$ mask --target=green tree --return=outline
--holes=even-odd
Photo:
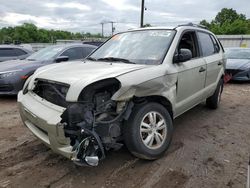
[[[224,23],[229,22],[231,23],[237,20],[244,20],[244,21],[246,20],[246,16],[242,14],[238,14],[236,11],[236,10],[225,8],[223,8],[216,16],[214,20],[214,23],[219,25],[223,25]]]
[[[216,16],[211,22],[204,20],[201,21],[200,24],[205,26],[209,28],[210,30],[216,34],[250,34],[250,20],[246,18],[246,16],[242,14],[238,14],[235,10],[231,9],[223,8]]]
[[[14,41],[18,41],[24,43],[32,43],[39,42],[43,43],[54,42],[58,39],[66,39],[64,40],[71,39],[78,39],[78,40],[86,38],[101,38],[101,34],[100,33],[96,34],[88,33],[73,33],[68,31],[56,30],[49,30],[37,28],[35,24],[29,23],[25,23],[21,25],[14,27],[5,27],[1,29],[0,30],[0,43],[6,42],[10,42],[11,43]]]

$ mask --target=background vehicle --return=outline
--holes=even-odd
[[[20,59],[24,59],[33,53],[33,51],[32,51],[20,46],[8,45],[0,45],[0,62],[10,60]]]
[[[70,44],[66,45],[58,45],[52,46],[42,49],[23,60],[19,60],[7,61],[0,64],[0,95],[14,95],[18,93],[22,88],[24,83],[28,77],[34,73],[37,68],[54,63],[58,63],[68,61],[83,59],[91,53],[96,47],[91,45],[77,44]]]
[[[227,63],[226,68],[226,72],[231,78],[231,80],[236,81],[250,81],[250,48],[227,48],[226,51]]]
[[[215,109],[218,107],[223,87],[224,68],[225,68],[224,50],[213,33],[196,25],[190,24],[171,28],[146,28],[120,33],[112,37],[86,59],[85,63],[79,62],[72,64],[64,64],[60,66],[49,66],[40,68],[26,83],[22,91],[18,95],[21,116],[24,123],[36,136],[55,151],[73,160],[76,164],[96,166],[99,160],[105,158],[105,150],[114,149],[119,149],[122,145],[121,141],[123,140],[131,153],[140,158],[151,160],[161,157],[170,145],[173,132],[172,120],[206,99],[208,107]]]

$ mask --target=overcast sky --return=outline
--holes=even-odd
[[[117,32],[137,27],[139,26],[140,14],[140,8],[141,0],[58,0],[0,0],[0,27],[19,25],[25,22],[31,22],[42,28],[57,29],[66,30],[74,32],[88,32],[101,33],[101,22],[108,21],[112,21],[116,22],[114,25]],[[250,0],[184,0],[180,1],[174,0],[145,0],[145,5],[147,9],[145,12],[145,22],[155,26],[166,25],[176,25],[181,23],[190,22],[198,23],[200,20],[205,19],[209,20],[213,19],[218,12],[225,7],[234,9],[239,13],[243,13],[250,19]],[[110,24],[105,24],[105,34],[109,35],[111,31],[111,27]]]

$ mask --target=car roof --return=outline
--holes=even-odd
[[[140,28],[130,29],[129,31],[125,31],[124,33],[132,31],[136,31],[151,30],[176,30],[180,31],[185,30],[195,30],[207,32],[211,34],[213,34],[212,32],[207,29],[203,26],[198,25],[189,23],[189,24],[180,25],[176,26],[168,27],[170,26],[164,26],[150,27]],[[123,33],[122,31],[121,33]]]
[[[1,46],[0,44],[0,48],[14,48],[27,49],[23,47],[18,45],[12,45],[2,44]]]

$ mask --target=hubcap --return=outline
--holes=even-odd
[[[157,149],[161,147],[165,141],[166,140],[167,132],[167,127],[166,122],[162,115],[160,113],[156,112],[148,112],[143,118],[141,122],[140,129],[140,135],[144,145],[150,149]]]

